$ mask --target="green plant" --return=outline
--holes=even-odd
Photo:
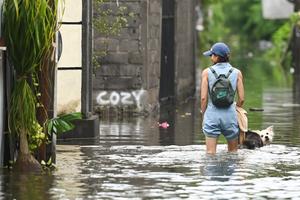
[[[105,0],[95,0],[94,3],[95,10],[96,16],[94,21],[93,21],[95,29],[101,34],[104,34],[105,36],[114,35],[118,35],[123,27],[127,25],[128,21],[126,14],[127,10],[127,6],[119,6],[114,3],[110,3]]]
[[[296,26],[300,26],[300,14],[298,13],[294,13],[283,25],[276,30],[272,36],[271,40],[273,45],[269,50],[265,52],[264,57],[266,59],[271,60],[270,64],[274,67],[275,67],[279,66],[278,70],[273,70],[272,74],[278,78],[276,79],[282,79],[286,82],[290,84],[291,84],[292,80],[291,81],[292,78],[290,74],[289,75],[290,66],[292,66],[291,44],[293,35],[293,28]]]
[[[64,133],[72,130],[76,127],[73,123],[75,119],[76,120],[82,119],[82,113],[78,112],[74,112],[76,113],[71,113],[58,116],[54,118],[50,119],[47,120],[44,126],[44,128],[42,127],[36,122],[32,124],[33,128],[36,131],[32,133],[28,139],[29,143],[29,148],[32,153],[44,142],[46,141],[46,143],[49,136],[50,138],[52,134],[56,134],[56,135]],[[44,133],[44,130],[48,130],[47,131],[48,136]]]
[[[20,148],[19,155],[17,159],[17,164],[19,160],[20,169],[30,170],[30,168],[34,168],[38,170],[39,167],[36,161],[30,153],[28,139],[40,134],[41,127],[38,123],[36,116],[38,101],[37,94],[35,89],[36,79],[38,73],[46,59],[51,52],[54,37],[57,30],[57,15],[58,0],[5,0],[3,9],[4,25],[4,37],[7,48],[8,56],[10,64],[13,68],[15,76],[11,98],[9,114],[9,129],[12,134],[16,134],[20,139]],[[25,162],[27,166],[23,165]]]
[[[78,112],[74,113],[72,113],[61,115],[57,117],[47,120],[47,122],[45,124],[45,129],[47,129],[47,133],[50,138],[52,134],[57,134],[55,135],[61,134],[74,129],[75,127],[74,123],[73,125],[74,120],[82,119],[82,113]],[[50,157],[47,162],[45,160],[41,160],[41,165],[45,172],[46,171],[50,171],[55,169],[56,167],[55,163],[52,162],[52,158]],[[36,142],[37,140],[37,142],[42,141],[37,138]],[[33,141],[31,144],[35,144]],[[45,133],[40,133],[43,134]]]
[[[114,36],[118,36],[121,32],[122,28],[126,27],[129,19],[133,18],[134,14],[128,11],[128,7],[120,5],[116,3],[109,2],[106,0],[94,0],[94,10],[95,14],[93,24],[94,29],[97,34],[101,35],[102,39],[98,46],[94,49],[93,62],[94,70],[100,67],[100,60],[106,56],[110,40],[108,39]]]
[[[30,152],[33,153],[41,144],[47,140],[47,137],[45,133],[44,132],[43,127],[40,126],[39,123],[35,122],[32,124],[34,132],[32,132],[28,138],[29,148]]]
[[[295,16],[293,16],[291,20],[267,20],[262,17],[262,9],[260,0],[241,0],[237,1],[227,0],[203,0],[202,2],[204,10],[204,31],[200,33],[200,53],[210,48],[211,45],[217,41],[222,41],[226,43],[230,46],[232,54],[231,63],[235,66],[242,69],[245,74],[251,73],[260,74],[264,77],[268,77],[268,79],[277,83],[275,84],[289,83],[289,78],[288,74],[291,58],[290,53],[287,49],[289,39],[291,35],[292,26]],[[258,45],[261,40],[272,42],[272,48],[262,50],[258,48]],[[203,58],[202,66],[206,67],[211,64],[209,59],[205,59]],[[259,63],[264,66],[261,68],[257,68],[256,71],[246,65],[252,66]]]
[[[75,113],[65,114],[49,120],[48,121],[46,124],[48,132],[49,135],[53,134],[53,133],[58,135],[71,130],[75,128],[74,124],[73,123],[74,120],[82,119],[82,114],[78,112]]]
[[[209,48],[212,43],[221,40],[228,43],[233,50],[239,50],[234,52],[239,52],[234,55],[240,54],[242,56],[253,50],[257,44],[259,40],[271,40],[273,33],[286,21],[282,20],[269,20],[263,19],[262,15],[261,0],[241,0],[237,1],[227,0],[203,0],[204,8],[204,20],[205,26],[204,33],[201,34],[201,39],[202,41],[201,45]]]
[[[41,165],[44,171],[52,171],[56,169],[56,166],[54,162],[53,163],[51,157],[46,163],[43,159],[41,162]]]

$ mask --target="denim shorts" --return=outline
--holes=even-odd
[[[240,132],[235,133],[231,133],[227,134],[228,133],[220,132],[210,133],[202,132],[204,133],[206,137],[213,138],[217,138],[219,137],[221,133],[223,134],[227,141],[235,140],[238,139],[239,133]]]
[[[217,138],[222,134],[223,134],[227,141],[234,140],[238,138],[239,132],[237,117],[237,115],[235,109],[228,109],[224,110],[216,109],[207,109],[204,115],[203,124],[202,130],[206,137]]]

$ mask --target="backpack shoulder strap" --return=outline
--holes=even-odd
[[[231,74],[233,71],[234,70],[233,67],[231,67],[226,76],[227,79]]]
[[[210,70],[214,75],[217,80],[219,76],[218,75],[215,70],[211,67],[209,68]]]

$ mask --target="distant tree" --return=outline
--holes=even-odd
[[[205,42],[210,44],[212,39],[212,41],[220,40],[227,41],[233,46],[241,49],[252,49],[253,45],[257,45],[257,42],[261,40],[271,40],[274,33],[277,30],[285,23],[285,20],[269,20],[263,19],[262,14],[261,0],[219,0],[215,1],[211,0],[204,0],[203,3],[206,15],[205,16]],[[240,53],[247,53],[248,51]]]

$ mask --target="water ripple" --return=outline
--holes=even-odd
[[[234,154],[224,152],[226,145],[218,145],[219,150],[216,156],[206,156],[204,145],[170,146],[138,146],[140,145],[106,147],[94,145],[96,146],[82,146],[77,154],[81,157],[73,157],[81,164],[75,169],[70,168],[64,163],[58,163],[59,169],[55,177],[60,177],[67,167],[71,175],[73,170],[82,171],[86,171],[87,173],[74,174],[68,178],[74,183],[70,186],[70,181],[63,179],[56,179],[58,185],[68,184],[68,190],[74,191],[79,190],[77,194],[81,193],[82,197],[88,194],[90,198],[97,199],[107,198],[122,199],[131,198],[141,199],[145,198],[150,199],[170,199],[192,198],[211,199],[246,199],[253,198],[257,199],[274,198],[297,198],[300,187],[300,149],[297,147],[290,147],[283,145],[271,145],[255,150],[249,150],[243,149]],[[60,191],[57,187],[56,193],[68,193],[68,191]],[[80,191],[82,187],[86,189]]]

